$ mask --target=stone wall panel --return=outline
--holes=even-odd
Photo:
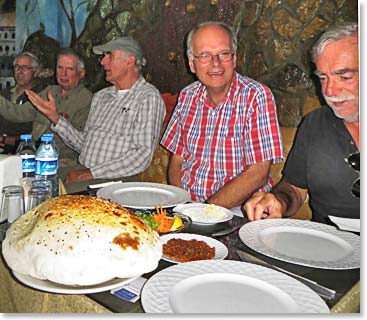
[[[233,26],[238,36],[237,69],[240,73],[247,75],[269,86],[275,94],[281,124],[287,126],[297,126],[306,108],[305,103],[314,97],[313,105],[317,104],[320,89],[317,79],[313,76],[314,66],[311,62],[309,52],[319,35],[329,26],[346,21],[358,21],[358,0],[211,0],[203,1],[187,0],[135,0],[131,1],[113,0],[96,0],[94,8],[87,19],[84,29],[77,40],[72,46],[85,58],[87,73],[85,83],[91,90],[96,91],[110,84],[104,80],[104,72],[99,63],[100,56],[93,54],[92,47],[123,35],[131,35],[140,42],[147,60],[147,65],[143,70],[143,75],[163,92],[176,93],[197,78],[189,70],[187,62],[185,41],[188,31],[198,22],[209,20],[218,20],[226,22]],[[35,43],[34,47],[40,48],[44,46],[39,37],[33,37]],[[52,57],[52,52],[57,46],[47,48],[47,54]]]

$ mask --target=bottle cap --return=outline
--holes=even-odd
[[[30,134],[21,134],[20,139],[23,140],[31,140],[32,139],[32,135]]]
[[[45,134],[43,136],[42,134],[41,141],[42,142],[49,142],[53,140],[53,134],[52,136]]]

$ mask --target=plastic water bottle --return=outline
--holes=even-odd
[[[20,137],[21,141],[16,151],[16,154],[20,156],[22,160],[22,171],[23,177],[34,177],[35,175],[36,163],[35,157],[36,153],[36,148],[34,143],[32,139],[32,135],[30,134],[22,134]]]
[[[58,176],[57,172],[58,168],[58,151],[56,146],[53,141],[53,134],[44,134],[41,138],[41,143],[37,150],[35,160],[36,158],[36,179],[42,179],[51,181],[52,187],[52,196],[58,196]]]

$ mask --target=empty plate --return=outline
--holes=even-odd
[[[204,260],[179,264],[165,269],[152,276],[144,285],[141,296],[143,309],[148,313],[326,313],[330,312],[325,302],[311,289],[297,280],[279,272],[268,268],[244,262],[227,260]]]
[[[281,260],[301,265],[325,269],[354,269],[360,267],[360,237],[351,233],[341,231],[331,226],[319,223],[308,221],[292,219],[266,219],[247,223],[239,230],[239,236],[242,242],[252,249],[267,256]]]
[[[185,190],[174,186],[156,183],[132,182],[127,182],[125,183],[118,183],[102,188],[97,191],[97,196],[106,199],[111,200],[123,206],[135,209],[153,209],[157,206],[164,207],[172,207],[191,200],[190,194]]]

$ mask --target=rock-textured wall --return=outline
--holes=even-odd
[[[117,0],[96,0],[96,5],[87,20],[84,30],[72,46],[87,59],[87,85],[94,91],[106,86],[103,71],[99,64],[99,58],[92,53],[93,46],[123,35],[132,35],[140,42],[144,50],[148,63],[144,71],[145,77],[159,88],[161,92],[175,93],[195,79],[188,69],[185,52],[185,36],[195,23],[208,20],[220,20],[231,24],[237,32],[239,45],[238,52],[238,71],[268,85],[275,95],[278,107],[278,114],[281,125],[293,127],[297,126],[306,110],[312,105],[317,105],[318,85],[312,75],[314,68],[311,62],[309,51],[319,34],[332,25],[346,21],[358,21],[358,0],[133,0],[129,1]]]

